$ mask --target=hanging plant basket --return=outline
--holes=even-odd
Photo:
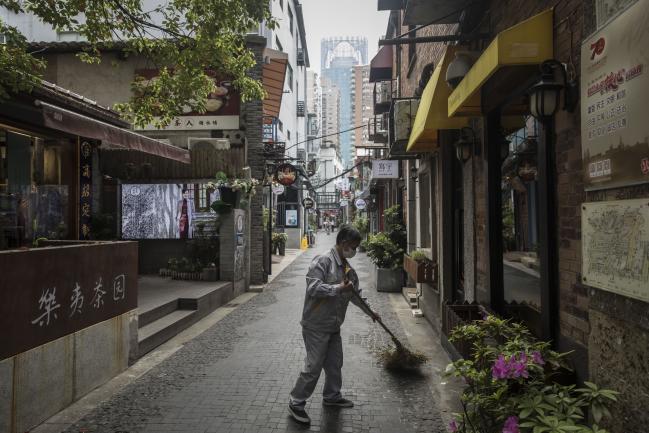
[[[219,187],[221,197],[221,201],[229,205],[233,208],[237,207],[239,204],[241,195],[240,191],[234,191],[233,189],[226,187]]]

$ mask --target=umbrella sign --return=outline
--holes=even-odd
[[[348,203],[348,200],[344,199],[342,200],[340,200],[340,207],[347,207]]]
[[[306,210],[311,209],[315,207],[315,202],[312,198],[308,197],[307,197],[302,200],[302,204]]]
[[[364,210],[367,206],[367,204],[365,200],[361,198],[360,198],[355,201],[355,207],[359,210]]]

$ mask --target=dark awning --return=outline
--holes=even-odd
[[[133,150],[154,155],[188,164],[190,163],[190,155],[187,150],[170,145],[123,128],[118,127],[66,109],[38,100],[35,103],[43,109],[44,126],[54,129],[83,137],[99,140],[103,143],[112,145],[118,148]]]
[[[371,61],[370,66],[370,72],[369,81],[374,82],[392,80],[393,51],[392,46],[382,46]]]

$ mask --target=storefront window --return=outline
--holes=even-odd
[[[502,165],[502,180],[503,264],[504,298],[506,305],[522,308],[530,308],[537,312],[541,312],[541,288],[540,284],[538,246],[539,238],[538,230],[537,159],[537,124],[535,118],[529,117],[525,127],[508,136],[509,146],[509,153]]]
[[[67,142],[32,136],[26,133],[12,131],[0,128],[0,249],[18,248],[32,245],[35,240],[40,238],[55,239],[66,239],[68,235],[69,219],[70,185],[74,184],[73,169],[74,147]],[[68,173],[69,178],[65,178],[64,173]]]

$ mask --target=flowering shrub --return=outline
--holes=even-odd
[[[556,383],[558,376],[568,368],[565,358],[569,354],[552,351],[549,343],[535,340],[525,326],[489,315],[484,320],[458,327],[451,333],[450,340],[468,342],[473,350],[469,359],[458,360],[447,367],[446,375],[462,378],[467,385],[460,399],[464,412],[457,414],[449,426],[450,432],[467,433],[609,433],[597,425],[603,418],[611,416],[606,405],[616,400],[617,392],[598,388],[594,383],[586,382],[584,388]],[[590,413],[595,423],[592,427],[588,426],[587,418]]]

